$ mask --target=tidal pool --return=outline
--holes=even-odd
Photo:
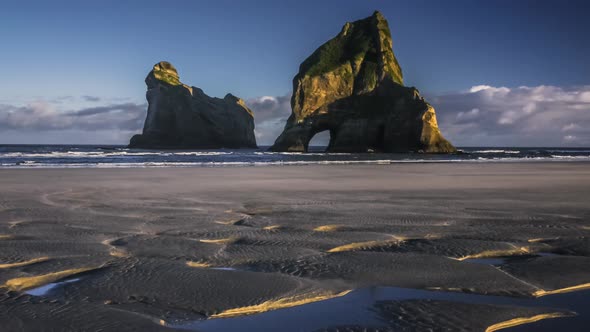
[[[30,295],[37,296],[42,296],[46,295],[51,291],[66,284],[75,282],[80,280],[80,278],[73,278],[75,279],[70,279],[64,280],[59,282],[51,283],[35,288],[25,291],[25,293]]]
[[[541,307],[570,310],[576,312],[579,316],[556,319],[550,319],[506,329],[506,331],[553,331],[560,329],[567,331],[585,331],[590,324],[590,290],[546,296],[539,298],[522,298],[469,294],[456,292],[436,291],[391,287],[372,287],[356,290],[344,296],[294,307],[266,312],[258,314],[238,317],[202,320],[171,326],[175,328],[190,330],[227,332],[232,331],[270,331],[275,330],[288,331],[311,331],[334,326],[352,325],[374,327],[384,326],[383,319],[372,309],[374,304],[379,301],[393,301],[423,299],[479,304],[506,305],[528,307]]]

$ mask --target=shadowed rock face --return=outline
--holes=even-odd
[[[368,151],[397,152],[418,151],[432,153],[448,153],[457,151],[441,134],[437,124],[434,108],[423,99],[416,88],[403,86],[402,71],[392,51],[392,40],[387,21],[378,11],[371,16],[352,23],[346,23],[339,35],[324,44],[302,63],[293,81],[292,112],[283,132],[271,147],[272,151],[307,151],[309,142],[316,133],[327,130],[331,133],[328,151],[341,152],[363,152]]]
[[[145,81],[148,89],[146,96],[149,104],[147,115],[142,134],[136,135],[131,138],[130,147],[143,148],[257,148],[254,133],[254,123],[252,111],[245,105],[244,101],[230,94],[226,95],[223,99],[210,97],[197,87],[190,87],[180,82],[176,69],[169,62],[160,62],[154,66]]]

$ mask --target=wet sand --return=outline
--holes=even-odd
[[[245,318],[254,324],[271,312],[276,313],[276,328],[286,330],[282,320],[304,308],[318,310],[328,303],[347,303],[360,292],[377,287],[428,290],[439,295],[431,297],[381,298],[366,306],[372,318],[318,320],[302,330],[348,331],[407,330],[495,330],[526,323],[536,326],[546,320],[557,326],[572,321],[588,322],[589,316],[570,307],[553,306],[552,298],[590,290],[590,166],[586,163],[451,163],[423,164],[202,168],[0,170],[0,325],[10,331],[73,331],[88,330],[121,331],[212,330],[206,325]],[[452,294],[486,295],[476,304],[467,305]],[[241,330],[239,323],[217,330]],[[500,296],[509,300],[498,304],[493,299]]]

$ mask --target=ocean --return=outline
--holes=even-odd
[[[166,167],[195,167],[291,165],[326,164],[381,164],[443,162],[524,162],[547,161],[553,162],[590,161],[590,148],[568,148],[472,147],[459,148],[462,153],[449,155],[434,155],[415,153],[324,153],[325,147],[312,147],[308,153],[269,152],[267,146],[256,149],[228,150],[152,150],[130,149],[125,146],[111,145],[0,145],[0,168],[99,168]]]

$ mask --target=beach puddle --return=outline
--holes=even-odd
[[[509,258],[471,258],[473,259],[468,259],[462,260],[465,262],[479,264],[490,265],[497,266],[505,264],[508,259]]]
[[[179,329],[204,331],[269,331],[273,330],[290,331],[310,331],[337,326],[384,327],[383,319],[373,310],[374,305],[380,301],[427,300],[435,300],[473,304],[504,305],[512,306],[553,308],[557,311],[566,310],[576,312],[579,316],[557,319],[548,319],[537,321],[531,320],[535,326],[535,331],[553,331],[557,327],[567,331],[582,331],[590,322],[590,290],[548,296],[540,298],[523,298],[470,294],[455,292],[425,290],[391,287],[371,287],[352,291],[345,295],[307,304],[250,315],[225,318],[213,318],[186,323],[166,325]],[[505,329],[505,331],[530,331],[532,327],[528,324]],[[523,318],[523,324],[528,321]]]
[[[533,255],[538,256],[545,257],[562,256],[554,253],[542,252],[538,252]]]
[[[80,278],[73,278],[75,279],[70,279],[59,282],[50,283],[42,286],[25,291],[25,293],[30,295],[37,296],[44,296],[48,294],[49,292],[66,284],[76,282],[80,280]]]
[[[238,271],[238,269],[237,268],[229,267],[211,267],[210,269],[214,270],[231,271]]]

